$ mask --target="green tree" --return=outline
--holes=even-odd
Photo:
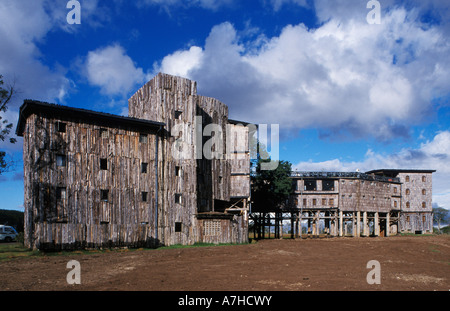
[[[5,88],[4,87],[3,75],[0,75],[0,113],[7,111],[7,106],[11,99],[14,93],[14,89],[12,85]],[[13,124],[9,122],[0,115],[0,140],[3,141],[7,139],[13,126]],[[6,171],[7,171],[10,165],[5,159],[6,154],[4,151],[0,151],[0,175]],[[16,138],[8,138],[11,143],[16,143]]]
[[[251,177],[252,193],[253,211],[264,212],[275,211],[280,209],[286,205],[292,190],[292,182],[290,178],[292,164],[287,161],[279,161],[278,166],[273,170],[265,170],[261,169],[261,164],[270,162],[272,159],[262,159],[259,155],[255,161],[255,168],[252,173]],[[265,153],[265,147],[260,149]]]
[[[440,229],[441,222],[445,222],[448,221],[449,217],[449,210],[446,209],[441,207],[435,207],[437,208],[433,208],[433,220],[438,226],[439,234],[441,231],[441,227]]]

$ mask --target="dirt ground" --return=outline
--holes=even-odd
[[[118,250],[86,254],[74,252],[67,255],[28,257],[0,263],[0,290],[29,291],[70,290],[103,291],[295,291],[420,291],[448,291],[450,287],[450,235],[439,236],[398,236],[386,238],[334,238],[291,240],[264,240],[245,245],[201,247],[172,249],[140,250]],[[68,285],[65,278],[70,270],[66,268],[67,262],[73,259],[79,261],[81,268],[81,285]],[[380,264],[381,284],[368,284],[366,275],[373,270],[367,267],[367,263],[372,260],[377,260]]]

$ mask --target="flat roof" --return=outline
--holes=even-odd
[[[424,169],[379,169],[375,170],[367,171],[366,174],[371,174],[382,173],[386,172],[387,173],[432,173],[436,172],[436,170]]]
[[[165,123],[148,120],[122,116],[90,110],[54,104],[33,100],[26,99],[20,109],[19,114],[19,118],[16,130],[16,135],[23,136],[23,132],[27,118],[34,113],[46,113],[56,117],[75,118],[81,119],[84,121],[89,121],[93,120],[105,124],[110,127],[124,126],[133,127],[137,127],[143,129],[150,129],[154,130],[159,129],[165,126]]]
[[[319,179],[330,178],[334,179],[345,178],[351,178],[367,180],[372,181],[378,181],[399,183],[400,179],[399,178],[380,175],[358,172],[318,172],[310,171],[306,172],[292,171],[290,175],[291,178],[314,179]]]

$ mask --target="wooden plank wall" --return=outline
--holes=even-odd
[[[250,198],[250,162],[249,139],[249,130],[246,126],[238,125],[228,124],[228,132],[230,136],[227,141],[227,157],[231,166],[230,170],[231,174],[230,187],[230,197],[245,197]]]
[[[147,143],[139,143],[140,132],[126,128],[111,127],[68,119],[61,120],[43,115],[32,115],[27,121],[24,143],[25,203],[28,227],[36,233],[34,237],[28,232],[26,236],[28,244],[39,243],[47,245],[68,244],[84,241],[90,245],[100,245],[108,241],[116,241],[120,245],[138,242],[150,243],[154,237],[155,171],[155,147],[156,137],[154,133],[148,133]],[[59,121],[66,123],[66,133],[57,132],[55,124]],[[58,166],[57,158],[59,154],[65,156],[65,166]],[[100,166],[100,159],[107,159],[107,170],[102,170]],[[58,198],[58,187],[66,190],[63,198]],[[147,163],[147,173],[141,173],[141,163]],[[102,190],[108,190],[107,200],[102,200],[101,194]],[[146,203],[142,201],[142,192],[148,192]],[[108,135],[102,139],[101,129],[107,130]],[[83,230],[77,225],[84,225]]]
[[[196,158],[196,144],[198,136],[195,126],[197,114],[203,118],[202,130],[210,123],[218,124],[222,131],[222,151],[226,151],[228,116],[228,107],[214,98],[196,96],[196,82],[163,74],[159,74],[134,94],[129,101],[129,113],[131,117],[167,123],[162,133],[149,133],[146,144],[141,142],[139,130],[72,119],[61,120],[66,123],[66,133],[57,132],[55,123],[59,120],[51,116],[30,116],[27,121],[24,144],[25,192],[26,221],[29,229],[25,235],[29,244],[36,246],[43,245],[47,248],[58,247],[70,248],[76,246],[102,247],[106,245],[130,246],[145,244],[173,244],[192,244],[201,240],[201,230],[196,214],[201,211],[214,211],[214,201],[230,201],[231,163],[226,157],[215,159]],[[244,216],[234,216],[239,226],[230,221],[223,239],[246,240],[248,236],[232,237],[237,234],[243,234]],[[56,166],[58,154],[65,155],[66,166]],[[183,140],[183,157],[175,153]],[[101,169],[101,159],[107,159],[107,170]],[[141,163],[147,163],[147,173],[141,173]],[[108,190],[107,200],[102,200],[103,190]],[[210,136],[198,137],[203,142],[210,140]],[[143,203],[142,192],[147,192],[147,201]],[[64,203],[57,197],[64,192]],[[108,134],[102,137],[102,129],[106,129]],[[244,163],[238,162],[238,166],[244,167]],[[181,141],[179,135],[180,130],[183,135]],[[158,159],[154,158],[158,148]],[[154,219],[157,211],[158,219]],[[156,199],[158,203],[155,211]]]
[[[239,215],[235,215],[230,219],[199,219],[200,238],[199,242],[206,243],[213,243],[217,244],[222,243],[248,243],[248,230],[247,219],[244,217]]]

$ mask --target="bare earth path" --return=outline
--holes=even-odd
[[[100,291],[256,291],[400,291],[448,291],[450,287],[450,235],[422,236],[378,238],[344,238],[289,240],[267,240],[245,245],[171,249],[115,251],[87,254],[73,253],[68,255],[31,257],[0,263],[0,290],[29,291],[67,290]],[[67,262],[73,259],[79,261],[81,266],[81,285],[68,285],[65,278],[70,269],[66,269]],[[366,278],[370,270],[366,267],[369,260],[378,260],[381,268],[381,284],[368,285]]]

